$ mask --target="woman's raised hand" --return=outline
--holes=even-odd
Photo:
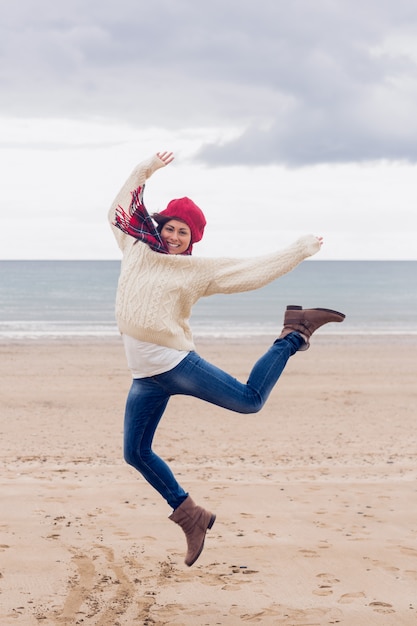
[[[158,152],[157,155],[160,160],[163,161],[164,165],[168,165],[170,163],[174,160],[174,157],[173,152],[169,152],[166,151],[162,152]]]

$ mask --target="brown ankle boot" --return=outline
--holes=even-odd
[[[187,553],[185,558],[185,562],[187,566],[193,565],[200,555],[203,549],[207,529],[211,529],[217,516],[201,508],[195,504],[189,495],[180,506],[175,509],[169,518],[181,526],[186,536],[187,544]]]
[[[345,318],[344,314],[333,310],[322,308],[307,309],[303,310],[301,306],[289,305],[286,310],[283,329],[279,338],[283,338],[291,332],[297,332],[301,334],[306,342],[298,349],[302,351],[306,350],[310,347],[309,340],[311,336],[315,331],[326,323],[335,322],[342,322]]]

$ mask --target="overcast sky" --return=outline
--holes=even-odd
[[[0,258],[120,258],[106,221],[107,208],[134,165],[158,150],[174,150],[176,161],[149,180],[145,197],[149,210],[161,210],[172,197],[190,196],[205,211],[208,222],[205,240],[195,248],[195,254],[251,255],[281,247],[308,231],[325,237],[320,259],[417,259],[417,3],[413,0],[216,0],[204,3],[197,0],[69,0],[60,3],[55,0],[0,0],[0,159],[2,175],[0,194]]]

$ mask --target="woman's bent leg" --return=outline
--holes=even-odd
[[[124,433],[124,454],[126,462],[136,468],[144,477],[161,495],[174,510],[186,499],[188,494],[182,488],[176,480],[169,466],[152,451],[152,443],[155,432],[169,399],[169,395],[151,378],[134,379],[126,402]]]
[[[297,333],[288,334],[284,339],[277,339],[269,349],[255,364],[247,381],[247,386],[258,392],[261,402],[261,408],[265,403],[271,392],[281,375],[290,357],[295,354],[304,343],[302,336]]]
[[[300,335],[293,333],[276,341],[254,366],[245,385],[220,369],[207,362],[194,352],[190,353],[177,367],[170,371],[156,376],[155,380],[171,395],[178,394],[190,395],[239,413],[255,413],[263,407],[269,395],[279,378],[290,356],[294,354],[304,342]]]

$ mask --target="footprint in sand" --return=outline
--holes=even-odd
[[[372,559],[369,557],[363,557],[365,561],[367,561],[372,565],[379,568],[384,570],[384,571],[396,574],[400,571],[398,567],[393,566],[388,563],[374,559]]]
[[[116,563],[112,549],[102,545],[93,545],[84,554],[69,546],[69,550],[72,554],[72,562],[75,572],[69,580],[66,599],[61,609],[53,611],[54,623],[67,626],[94,618],[97,624],[116,624],[118,618],[126,612],[132,603],[134,596],[134,584],[125,572],[126,562]]]
[[[256,529],[252,532],[256,533],[261,534],[264,536],[272,539],[276,537],[277,535],[276,533],[272,532],[265,532],[259,529]]]
[[[272,605],[257,613],[243,613],[241,607],[234,606],[229,612],[239,618],[240,622],[256,623],[265,624],[268,617],[278,618],[273,623],[289,626],[301,626],[305,625],[318,626],[325,623],[331,624],[340,621],[341,614],[338,609],[330,609],[314,608],[302,610],[276,604]]]
[[[336,578],[331,574],[327,573],[321,573],[316,576],[318,578],[320,583],[318,589],[313,590],[313,595],[324,596],[333,595],[333,585],[338,583],[341,581]]]
[[[337,602],[341,604],[349,604],[359,599],[366,598],[366,594],[363,592],[354,592],[350,593],[347,593],[342,595]]]
[[[405,546],[399,546],[401,553],[408,556],[417,557],[417,549],[411,547]]]
[[[333,594],[333,590],[330,586],[324,585],[319,585],[321,586],[317,589],[313,590],[312,594],[319,596],[328,596]]]
[[[393,613],[395,612],[391,604],[379,601],[377,601],[369,603],[369,605],[375,612],[384,614]]]
[[[298,552],[299,552],[306,558],[318,558],[319,556],[317,552],[313,550],[303,549],[299,549]]]

